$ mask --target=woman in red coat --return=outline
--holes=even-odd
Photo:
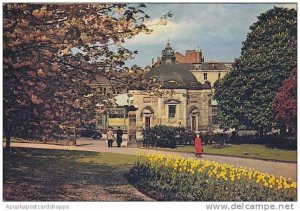
[[[199,134],[196,134],[196,137],[194,142],[195,146],[195,151],[196,149],[195,156],[197,157],[201,157],[201,155],[203,152],[202,146],[202,142]]]

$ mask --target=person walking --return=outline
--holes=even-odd
[[[108,147],[112,147],[112,144],[114,139],[114,135],[111,127],[109,127],[106,135],[107,137]]]
[[[195,156],[197,157],[201,157],[201,156],[203,152],[202,145],[202,141],[200,137],[200,134],[198,133],[197,132],[194,143],[195,145],[195,151],[196,149]]]
[[[123,132],[120,128],[121,127],[118,127],[117,134],[117,141],[116,139],[117,143],[117,147],[121,147],[122,140]]]

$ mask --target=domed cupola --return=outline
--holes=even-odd
[[[161,61],[163,63],[175,63],[175,57],[176,59],[174,51],[171,46],[169,41],[168,41],[166,46],[164,50],[162,50],[162,54]]]
[[[182,89],[197,90],[206,88],[199,82],[198,82],[196,78],[190,70],[194,69],[193,68],[193,64],[189,64],[177,63],[175,61],[175,56],[174,51],[170,45],[169,40],[164,50],[162,50],[161,64],[150,69],[150,71],[144,77],[149,78],[155,79],[156,82],[160,84],[162,89]]]
[[[194,75],[189,71],[193,68],[193,64],[179,64],[175,63],[169,64],[167,63],[163,64],[163,62],[160,66],[149,69],[151,70],[146,74],[146,78],[154,78],[156,82],[160,84],[162,89],[183,89],[196,90],[203,89],[203,88],[200,82],[198,82]]]

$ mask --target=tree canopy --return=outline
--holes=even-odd
[[[72,126],[77,124],[81,121],[93,119],[87,114],[91,114],[89,105],[95,106],[97,99],[91,93],[91,89],[83,80],[94,78],[97,75],[118,79],[123,75],[124,83],[134,85],[135,78],[119,72],[125,60],[132,58],[138,52],[132,52],[122,47],[122,43],[140,33],[151,33],[150,29],[143,23],[150,17],[142,11],[146,6],[142,4],[133,6],[124,4],[48,4],[8,3],[3,5],[3,90],[4,126],[7,128],[9,122],[15,134],[29,135],[33,138],[44,139],[56,138],[60,136],[62,126]],[[86,105],[87,97],[90,103]]]
[[[240,57],[236,59],[230,72],[220,81],[216,84],[215,97],[220,107],[221,111],[218,117],[221,123],[221,128],[249,128],[256,129],[269,128],[274,126],[275,117],[273,106],[275,95],[281,86],[283,81],[289,77],[291,70],[297,66],[297,12],[293,9],[274,7],[274,8],[258,16],[257,22],[250,26],[250,31],[247,35],[247,39],[243,43]]]
[[[277,94],[276,94],[274,103],[275,117],[276,121],[280,124],[288,127],[291,129],[296,129],[297,125],[297,71],[298,70],[294,69],[290,77],[284,81],[282,86]]]

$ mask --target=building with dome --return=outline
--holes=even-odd
[[[158,88],[157,92],[154,92],[142,90],[128,90],[128,94],[130,97],[130,104],[137,108],[134,119],[137,132],[143,130],[144,128],[151,127],[158,125],[174,126],[176,127],[180,126],[192,131],[205,131],[210,129],[211,125],[211,87],[206,83],[200,83],[191,71],[193,68],[193,64],[187,63],[177,63],[175,54],[169,42],[163,50],[159,65],[154,65],[145,76],[156,84],[158,84]]]

